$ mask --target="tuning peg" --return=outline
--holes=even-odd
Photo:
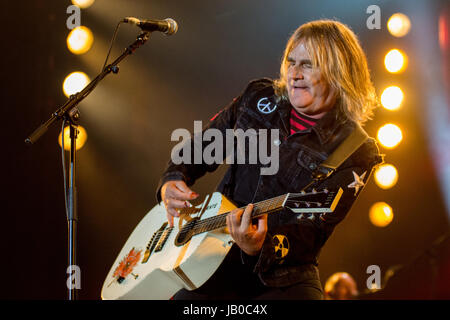
[[[306,193],[303,189],[301,192],[302,195],[306,194]]]
[[[324,191],[323,192],[326,194],[330,191],[326,188],[322,190]]]
[[[314,194],[318,193],[317,192],[314,187],[312,190],[313,195]]]

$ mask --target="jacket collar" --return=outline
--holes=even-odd
[[[339,109],[338,103],[320,119],[318,121],[314,127],[312,127],[312,131],[315,132],[319,139],[319,142],[323,145],[330,141],[330,140],[334,135],[339,127],[341,127],[344,123],[351,122]],[[290,114],[292,108],[293,108],[289,101],[283,100],[280,104],[280,115],[282,119],[283,123],[289,126]],[[289,131],[287,134],[289,135]]]
[[[351,121],[339,110],[338,104],[337,104],[320,119],[312,129],[316,133],[319,138],[319,140],[322,145],[328,143],[342,125]]]

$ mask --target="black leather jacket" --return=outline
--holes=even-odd
[[[251,82],[241,95],[211,120],[203,129],[216,128],[225,133],[225,129],[279,129],[279,171],[274,175],[260,175],[261,164],[243,164],[231,165],[217,189],[240,207],[290,192],[300,192],[311,180],[311,174],[347,136],[356,124],[347,119],[334,108],[318,121],[313,128],[290,135],[289,131],[290,103],[275,97],[271,79],[259,79]],[[375,140],[370,138],[327,179],[314,186],[317,190],[324,188],[333,189],[342,188],[344,192],[338,205],[333,213],[302,215],[295,214],[289,209],[283,209],[280,213],[269,214],[267,235],[259,256],[249,257],[241,250],[241,262],[252,269],[266,286],[286,286],[300,281],[308,277],[317,277],[318,254],[337,224],[344,219],[361,190],[355,194],[356,189],[347,187],[355,180],[355,173],[366,183],[374,166],[382,162]],[[161,179],[157,194],[158,201],[161,201],[160,188],[166,181],[183,179],[189,186],[206,173],[214,171],[219,164],[175,165],[170,161]],[[267,98],[276,109],[269,113],[260,112],[256,104],[263,98]]]

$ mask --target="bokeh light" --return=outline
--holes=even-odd
[[[78,126],[78,132],[76,142],[76,150],[78,150],[82,148],[85,144],[87,139],[87,133],[85,129],[81,126]],[[66,151],[70,150],[70,146],[71,142],[70,137],[70,128],[71,127],[67,126],[64,129],[64,148]],[[59,146],[62,147],[62,139],[61,141],[62,134],[60,132],[58,139]]]
[[[73,94],[74,94],[83,90],[86,85],[90,82],[89,78],[85,73],[76,71],[70,74],[66,77],[63,83],[63,91],[66,96],[69,97]]]
[[[401,129],[398,126],[394,124],[389,123],[379,128],[379,129],[377,133],[377,138],[380,143],[386,148],[390,149],[395,147],[402,141],[403,137]]]
[[[392,209],[387,203],[383,202],[375,202],[371,207],[369,211],[369,218],[372,224],[378,227],[385,227],[391,223],[393,219],[393,211]]]
[[[72,0],[72,3],[83,9],[87,8],[93,4],[95,0]]]
[[[94,39],[93,35],[90,29],[84,26],[80,26],[73,29],[69,34],[67,38],[67,46],[70,51],[75,54],[83,54],[87,52],[92,46]]]
[[[399,13],[394,13],[389,19],[387,23],[387,26],[389,31],[393,36],[398,37],[402,37],[406,35],[409,31],[411,27],[411,23],[409,18],[405,14]]]
[[[407,59],[408,61],[406,54],[398,49],[391,49],[385,56],[384,62],[386,70],[390,72],[391,73],[400,73],[405,70],[405,69],[407,65]]]
[[[396,168],[391,164],[383,164],[378,167],[375,171],[374,175],[374,179],[378,187],[382,188],[383,189],[387,189],[391,188],[397,183],[398,179],[398,172]]]
[[[391,86],[389,87],[388,87],[382,92],[381,97],[381,103],[384,108],[390,110],[395,110],[399,109],[402,103],[404,96],[403,91],[397,86]]]

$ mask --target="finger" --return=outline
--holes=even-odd
[[[175,184],[177,189],[179,189],[182,193],[186,194],[188,198],[186,199],[194,199],[198,197],[200,195],[190,189],[186,184],[184,181],[177,181]]]
[[[230,213],[230,221],[234,228],[239,228],[241,223],[241,218],[244,211],[244,210],[237,208]]]
[[[241,221],[240,226],[243,229],[248,229],[251,222],[251,214],[253,210],[253,204],[248,204],[243,212]]]
[[[168,211],[166,215],[167,216],[167,220],[168,220],[170,228],[171,227],[173,227],[174,223],[173,224],[174,220],[174,218]]]
[[[167,213],[171,215],[173,217],[179,217],[180,215],[180,214],[176,209],[172,208],[168,208],[167,211]]]
[[[174,198],[180,200],[188,200],[195,199],[198,195],[194,197],[192,193],[188,193],[184,192],[179,189],[174,185],[174,186],[168,188],[166,192],[166,198]]]
[[[226,217],[226,224],[229,232],[231,235],[233,231],[231,221],[231,216],[229,213]]]
[[[258,228],[256,232],[256,235],[261,236],[261,235],[265,235],[267,231],[268,226],[267,224],[268,218],[267,214],[264,215],[258,218]]]
[[[175,199],[170,198],[166,200],[166,208],[169,209],[171,208],[176,209],[180,209],[189,207],[192,205],[187,201],[183,201]]]

